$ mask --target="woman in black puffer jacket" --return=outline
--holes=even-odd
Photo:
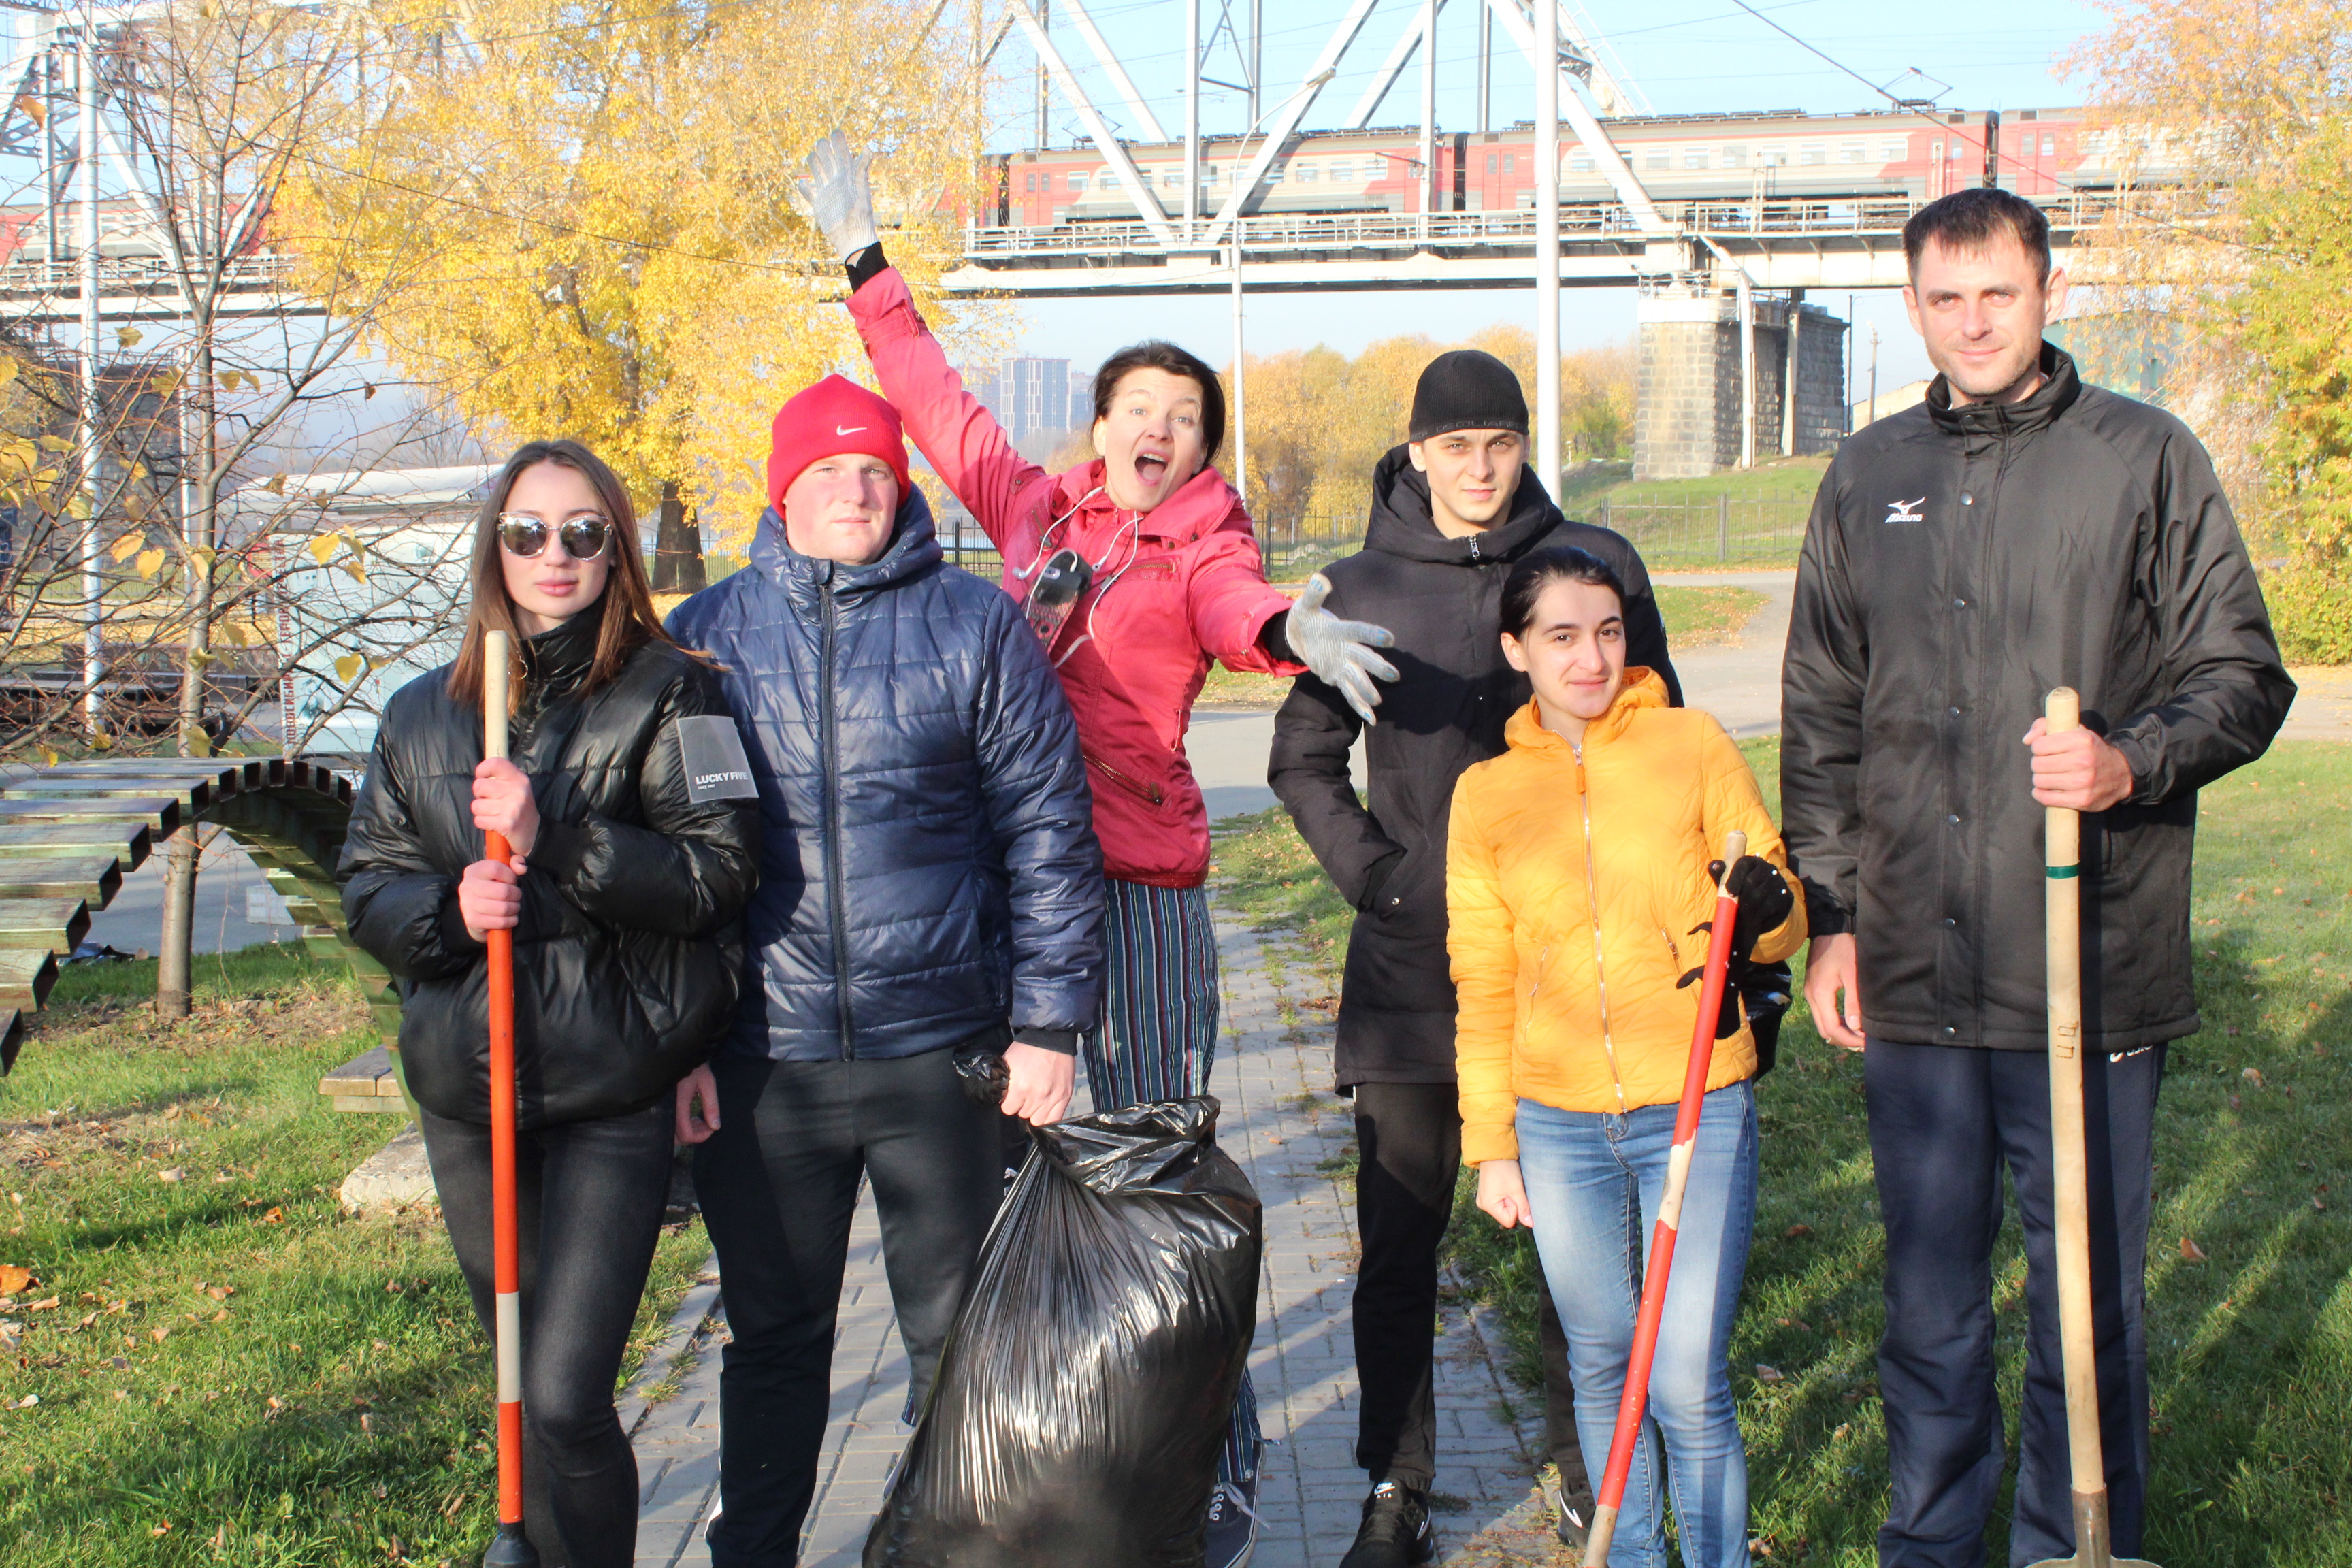
[[[526,445],[509,460],[485,500],[473,562],[473,607],[457,662],[411,682],[390,700],[343,849],[344,903],[353,938],[397,976],[404,999],[401,1052],[453,1245],[485,1329],[493,1322],[485,932],[514,930],[527,1525],[544,1568],[624,1565],[634,1560],[637,1486],[634,1456],[614,1412],[613,1387],[660,1228],[673,1151],[673,1086],[705,1059],[734,1010],[743,953],[740,917],[758,876],[758,805],[716,673],[666,636],[654,612],[627,494],[609,468],[576,442]],[[523,667],[514,685],[511,762],[483,760],[484,635],[494,628],[518,633]],[[512,868],[484,858],[484,830],[505,833],[517,854]]]

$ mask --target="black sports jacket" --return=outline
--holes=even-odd
[[[2129,760],[2137,789],[2124,804],[2084,821],[2085,1026],[2107,1050],[2129,1049],[2197,1031],[2188,925],[2196,790],[2264,752],[2293,699],[2254,574],[2208,454],[2174,416],[2081,383],[2068,355],[2043,345],[2044,386],[2021,403],[1954,405],[1940,376],[1923,405],[1870,425],[1844,443],[1820,488],[1801,562],[1783,678],[1782,831],[1806,887],[1812,933],[1854,933],[1862,1012],[1872,1037],[1906,1043],[2042,1050],[2045,1044],[2042,808],[2032,800],[2025,735],[2053,686],[2075,688],[2089,725]]]

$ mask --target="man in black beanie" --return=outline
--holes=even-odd
[[[1390,450],[1376,466],[1366,548],[1328,568],[1329,610],[1391,628],[1398,676],[1367,739],[1370,809],[1351,784],[1348,756],[1362,725],[1340,693],[1311,675],[1298,678],[1277,717],[1268,780],[1327,873],[1359,911],[1349,944],[1338,1023],[1338,1088],[1353,1098],[1360,1158],[1358,1185],[1360,1265],[1352,1311],[1360,1384],[1358,1459],[1372,1479],[1359,1534],[1340,1568],[1390,1568],[1428,1562],[1434,1549],[1426,1504],[1435,1471],[1435,1424],[1432,1384],[1437,1248],[1450,1214],[1461,1148],[1454,1068],[1455,995],[1447,961],[1445,868],[1448,810],[1457,776],[1472,763],[1503,753],[1505,721],[1530,699],[1528,679],[1505,663],[1499,642],[1499,594],[1513,563],[1538,548],[1573,544],[1605,560],[1624,582],[1627,662],[1658,669],[1677,706],[1682,696],[1643,563],[1616,532],[1565,520],[1527,464],[1528,405],[1516,374],[1491,353],[1460,350],[1439,355],[1419,378],[1406,445]],[[1547,1300],[1545,1317],[1551,1451],[1570,1482],[1580,1467],[1566,1394],[1565,1346]]]

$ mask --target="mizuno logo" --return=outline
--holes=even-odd
[[[1908,501],[1896,500],[1887,503],[1889,510],[1888,515],[1884,521],[1890,523],[1924,521],[1924,516],[1917,509],[1923,505],[1926,498],[1923,496]]]
[[[836,426],[835,433],[838,437],[856,433],[860,433],[868,428],[864,426],[849,427],[844,427]]]

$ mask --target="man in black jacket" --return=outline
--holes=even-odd
[[[1530,698],[1527,678],[1506,663],[1499,644],[1499,594],[1514,563],[1541,547],[1574,544],[1606,560],[1625,582],[1628,662],[1658,669],[1679,704],[1663,625],[1639,553],[1617,533],[1566,520],[1526,467],[1528,414],[1517,376],[1492,354],[1459,350],[1433,360],[1417,384],[1407,445],[1391,450],[1378,464],[1365,550],[1328,568],[1329,610],[1390,628],[1398,676],[1367,739],[1370,810],[1351,784],[1348,755],[1363,724],[1339,691],[1311,675],[1298,678],[1277,717],[1268,780],[1337,889],[1360,910],[1350,937],[1338,1020],[1337,1083],[1353,1098],[1360,1158],[1358,1184],[1360,1268],[1352,1311],[1360,1393],[1358,1458],[1373,1481],[1358,1539],[1341,1568],[1381,1568],[1429,1560],[1427,1499],[1436,1468],[1432,1368],[1437,1248],[1450,1214],[1461,1149],[1454,1068],[1455,995],[1446,951],[1445,844],[1454,784],[1467,766],[1503,752],[1505,721]],[[1567,1459],[1574,1444],[1572,1416],[1551,1421],[1554,1456]]]
[[[1805,994],[1825,1037],[1864,1055],[1874,1173],[1888,1240],[1881,1373],[1893,1491],[1878,1549],[1885,1568],[1976,1568],[2004,1466],[1989,1275],[2005,1163],[2018,1191],[2028,1259],[2029,1343],[2011,1563],[2074,1553],[2053,1256],[2042,917],[2042,807],[2081,810],[2094,1316],[2114,1551],[2138,1555],[2148,1456],[2143,1305],[2153,1117],[2168,1041],[2198,1030],[2188,921],[2196,791],[2265,750],[2293,696],[2243,546],[2207,453],[2178,418],[2081,383],[2070,358],[2040,340],[2064,299],[2040,210],[2009,193],[1975,188],[1928,205],[1906,225],[1907,307],[1940,374],[1922,405],[1873,424],[1845,443],[1821,486],[1801,558],[1784,671],[1783,795],[1787,843],[1806,886],[1812,939]],[[2045,692],[2063,684],[2081,693],[2084,729],[2050,737],[2039,719]]]

